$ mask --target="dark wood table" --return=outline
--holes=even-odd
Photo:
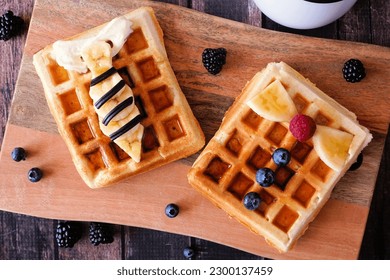
[[[93,246],[88,239],[88,221],[82,222],[84,235],[74,248],[68,249],[58,247],[55,239],[55,232],[57,221],[0,211],[0,259],[184,259],[182,252],[184,247],[191,246],[196,250],[195,259],[263,259],[261,257],[253,255],[231,248],[196,238],[139,228],[117,225],[110,225],[114,231],[114,242],[108,245]],[[202,0],[168,0],[159,2],[167,2],[191,8],[199,11],[265,28],[274,30],[311,36],[369,43],[390,47],[390,0],[373,0],[369,1],[359,0],[352,10],[339,20],[324,27],[310,30],[297,30],[284,27],[272,21],[260,12],[252,0],[233,0],[229,1],[219,0],[206,1]],[[390,259],[390,184],[389,169],[390,165],[389,144],[390,137],[387,135],[386,143],[382,159],[366,228],[359,256],[360,259]],[[2,142],[21,61],[23,49],[34,4],[34,0],[17,1],[13,0],[4,0],[2,4],[1,15],[9,8],[24,19],[27,24],[24,31],[20,36],[6,42],[0,41],[0,51],[1,55],[0,66],[1,71],[0,82],[1,91],[0,98],[0,144]],[[367,176],[375,176],[378,174],[367,174]]]

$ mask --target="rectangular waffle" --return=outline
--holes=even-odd
[[[290,250],[329,198],[333,188],[371,139],[371,135],[367,129],[358,124],[356,116],[324,93],[290,66],[282,62],[280,63],[271,63],[262,71],[256,74],[246,86],[226,113],[219,129],[196,160],[188,174],[189,183],[212,202],[255,233],[261,235],[272,245],[282,252]],[[343,169],[337,172],[326,165],[319,157],[313,147],[311,139],[305,142],[298,142],[291,133],[287,122],[275,122],[262,118],[245,103],[275,80],[279,80],[292,99],[299,113],[311,116],[317,124],[338,128],[354,135],[349,152],[349,156]],[[276,181],[271,187],[262,187],[256,182],[255,175],[257,170],[266,167],[276,170]],[[291,160],[287,166],[277,168],[271,157],[273,151],[280,147],[290,150]],[[257,192],[262,200],[259,206],[255,211],[246,210],[242,201],[247,192]]]
[[[47,102],[51,112],[57,123],[59,132],[67,145],[74,163],[79,173],[89,187],[96,188],[108,186],[132,175],[147,171],[162,165],[188,156],[196,152],[203,147],[205,142],[203,133],[177,81],[168,59],[163,40],[163,32],[151,8],[143,7],[123,15],[133,23],[132,27],[133,31],[120,51],[113,59],[113,64],[127,84],[131,87],[135,97],[136,103],[143,117],[141,123],[145,127],[142,143],[141,161],[138,163],[133,160],[101,131],[89,92],[91,77],[91,72],[83,74],[73,71],[68,71],[59,66],[51,54],[53,46],[49,45],[34,55],[33,60],[36,70],[42,82]],[[95,35],[106,25],[102,25],[70,38],[69,40],[87,38]]]

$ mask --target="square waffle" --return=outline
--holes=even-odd
[[[320,90],[287,64],[281,63],[271,63],[262,71],[256,74],[246,86],[226,113],[219,129],[194,163],[188,174],[189,183],[212,202],[255,233],[263,236],[269,243],[280,251],[285,252],[290,250],[329,198],[333,187],[355,161],[362,150],[372,138],[368,130],[358,124],[356,116]],[[293,100],[298,112],[312,117],[317,124],[336,128],[352,134],[353,138],[345,165],[340,171],[333,170],[321,160],[313,147],[313,141],[298,142],[290,132],[288,122],[276,122],[260,117],[246,103],[276,80],[278,80]],[[267,167],[275,171],[275,183],[269,187],[262,187],[256,181],[256,170]],[[281,146],[291,153],[291,160],[287,166],[278,167],[271,158],[273,151]],[[257,192],[261,199],[259,207],[253,211],[246,209],[243,203],[244,196],[250,192]]]
[[[113,59],[113,65],[126,83],[132,89],[136,105],[141,113],[142,119],[141,123],[145,128],[142,140],[141,162],[137,163],[106,136],[102,133],[89,91],[91,80],[91,71],[81,74],[75,71],[69,71],[58,65],[52,54],[53,45],[49,45],[34,55],[33,60],[36,70],[42,82],[47,102],[52,114],[56,121],[60,133],[67,145],[74,163],[79,173],[87,185],[92,188],[98,188],[108,186],[132,175],[147,171],[172,161],[189,156],[203,147],[205,142],[203,133],[177,81],[168,59],[164,44],[162,31],[152,9],[148,7],[143,7],[123,15],[132,22],[132,32],[120,51]],[[69,40],[88,38],[96,35],[106,25],[102,25],[70,38]]]

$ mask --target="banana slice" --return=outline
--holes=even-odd
[[[119,139],[115,141],[135,162],[140,162],[141,158],[141,151],[142,147],[141,142],[138,138],[138,137],[132,142],[130,142],[128,137],[124,137],[124,139]],[[144,130],[144,126],[140,125],[134,130],[136,131],[132,131],[129,133],[136,135],[140,135],[140,139],[142,139],[142,137]]]
[[[288,122],[298,113],[296,109],[295,105],[290,96],[283,86],[279,80],[275,80],[261,92],[247,102],[247,105],[255,112],[262,117],[269,120],[276,122]]]
[[[141,143],[144,129],[140,123],[140,113],[135,104],[133,93],[130,87],[126,85],[121,77],[112,66],[111,50],[111,46],[104,41],[97,41],[85,46],[81,53],[83,59],[92,73],[92,80],[89,94],[93,100],[95,110],[99,118],[100,127],[103,133],[108,136],[136,162],[141,161]]]
[[[353,134],[348,133],[334,128],[318,125],[317,126],[316,131],[312,138],[315,150],[319,156],[322,161],[331,168],[339,172],[343,167],[349,155],[349,150],[351,143],[353,139]]]

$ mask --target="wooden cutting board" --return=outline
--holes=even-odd
[[[89,221],[93,220],[154,229],[202,238],[275,259],[357,259],[363,235],[390,118],[390,102],[388,96],[390,89],[390,49],[373,45],[313,38],[275,32],[231,21],[172,5],[146,1],[103,0],[99,1],[72,1],[36,0],[9,120],[0,155],[0,209],[35,216],[58,219]],[[348,172],[336,187],[331,198],[293,250],[286,254],[281,254],[266,244],[262,237],[256,236],[200,195],[187,183],[186,174],[197,155],[170,164],[106,189],[91,190],[82,181],[72,163],[66,147],[58,133],[53,119],[46,104],[42,86],[32,64],[32,57],[35,52],[56,40],[68,37],[105,22],[130,10],[145,5],[152,6],[165,33],[165,42],[170,61],[185,94],[206,135],[208,141],[218,128],[224,114],[246,83],[258,71],[271,61],[284,61],[298,70],[340,103],[356,113],[361,123],[371,129],[375,138],[364,152],[364,163],[358,171]],[[228,52],[227,63],[219,76],[208,75],[201,64],[201,53],[205,47],[225,47]],[[353,57],[359,58],[364,62],[368,75],[362,82],[355,84],[346,83],[342,78],[341,69],[344,61]],[[15,146],[24,147],[28,152],[28,160],[17,163],[11,160],[10,153]],[[34,185],[27,180],[27,171],[34,166],[44,169],[44,178]],[[180,205],[180,215],[173,219],[167,218],[163,212],[168,202]]]

